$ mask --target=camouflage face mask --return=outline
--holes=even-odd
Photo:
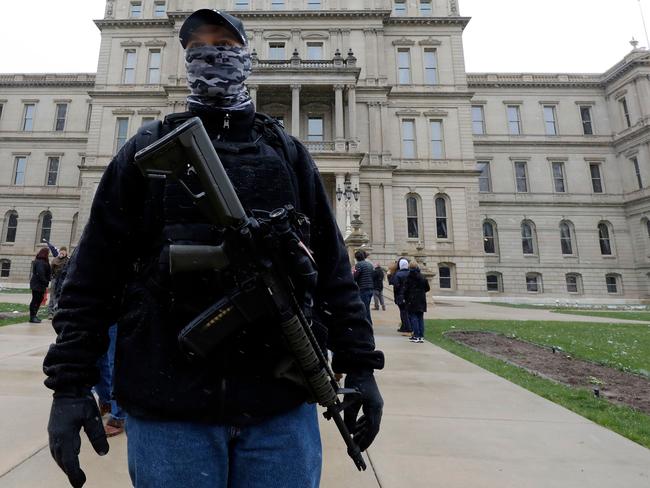
[[[189,101],[209,105],[228,107],[239,106],[251,100],[244,84],[251,73],[252,64],[250,55],[246,47],[217,46],[206,46],[188,48],[185,54],[188,83],[191,93]]]

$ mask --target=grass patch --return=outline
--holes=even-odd
[[[30,294],[31,296],[31,289],[27,288],[23,289],[24,288],[6,288],[0,287],[0,293],[17,294]]]
[[[427,320],[425,330],[426,339],[455,354],[483,368],[585,417],[650,449],[650,416],[627,407],[614,405],[603,399],[597,398],[588,390],[574,389],[537,376],[518,367],[475,351],[445,337],[444,333],[451,330],[470,330],[499,332],[543,345],[558,345],[576,357],[606,364],[616,363],[621,368],[648,372],[650,360],[650,327],[643,325],[541,322],[449,320]],[[624,344],[632,343],[639,350],[634,359],[613,354]]]
[[[650,322],[650,312],[646,311],[600,311],[596,310],[584,311],[569,310],[563,309],[553,309],[553,312],[573,315],[590,316],[618,319],[634,320]]]
[[[9,313],[10,313],[14,311],[23,312],[27,312],[29,311],[29,307],[28,305],[12,303],[0,303],[0,312]]]

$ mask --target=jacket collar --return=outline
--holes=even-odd
[[[200,117],[209,135],[213,139],[235,142],[246,142],[251,141],[255,116],[255,106],[251,102],[241,109],[233,110],[225,108],[217,108],[191,103],[188,106],[190,114]]]

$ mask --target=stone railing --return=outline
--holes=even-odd
[[[311,152],[333,152],[337,149],[334,141],[303,141],[303,143],[307,149]]]
[[[0,74],[0,85],[40,86],[45,85],[93,85],[95,82],[95,74],[87,73],[73,73],[65,74],[45,73],[43,74]]]
[[[265,59],[259,59],[257,52],[254,49],[251,55],[253,67],[257,69],[327,69],[356,68],[356,59],[351,49],[345,58],[341,54],[339,50],[337,50],[333,59],[329,60],[309,60],[301,59],[297,50],[294,51],[290,59],[275,60]]]
[[[597,86],[601,84],[602,80],[602,76],[597,74],[582,74],[524,73],[468,73],[467,77],[469,86],[496,85],[547,85],[551,86],[562,85],[582,85]]]

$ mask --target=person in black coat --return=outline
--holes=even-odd
[[[50,282],[51,276],[51,269],[48,258],[49,252],[48,248],[42,248],[37,254],[35,259],[32,263],[30,283],[30,288],[32,292],[32,299],[29,306],[30,316],[29,323],[40,323],[41,321],[37,316],[38,311]]]
[[[381,265],[377,264],[373,271],[372,277],[373,283],[373,287],[374,309],[379,311],[379,306],[381,303],[382,310],[386,310],[383,294],[383,284],[385,273]]]
[[[405,280],[402,290],[402,298],[409,316],[410,323],[413,330],[413,334],[410,340],[416,343],[423,343],[424,327],[423,316],[427,309],[426,293],[430,291],[430,286],[427,279],[421,273],[416,261],[412,261],[409,265],[409,273]]]
[[[400,327],[397,331],[401,333],[412,333],[412,329],[409,318],[403,298],[403,288],[408,272],[409,260],[403,257],[398,260],[397,265],[398,270],[389,276],[389,282],[393,287],[395,301],[400,311],[400,318],[401,322]]]

